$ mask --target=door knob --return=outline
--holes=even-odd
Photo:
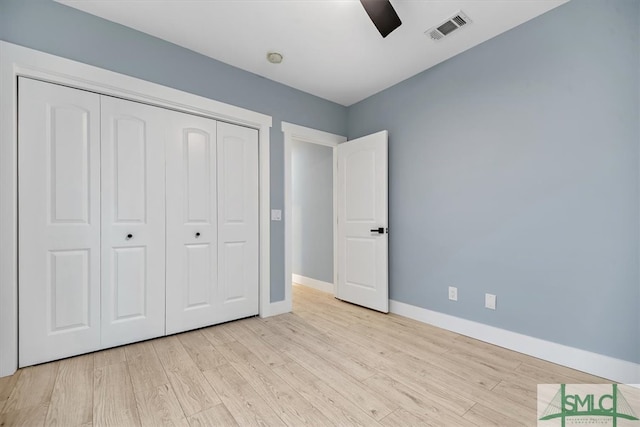
[[[384,227],[380,227],[376,229],[373,229],[369,230],[373,233],[384,234],[385,230],[384,232]]]
[[[128,240],[132,238],[134,236],[131,234],[127,234],[126,239]]]
[[[199,237],[201,233],[200,232],[196,232],[195,235],[196,239],[197,238]]]

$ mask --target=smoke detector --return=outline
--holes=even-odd
[[[268,52],[267,55],[267,59],[270,63],[275,64],[279,64],[282,62],[283,58],[282,54],[281,54],[277,52]]]
[[[472,22],[468,17],[468,16],[461,11],[459,11],[450,18],[439,25],[430,29],[425,31],[425,35],[428,35],[433,41],[438,41],[449,35],[460,28],[469,24]]]

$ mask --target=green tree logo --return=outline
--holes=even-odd
[[[619,389],[617,384],[612,384],[611,393],[606,392],[602,393],[567,393],[566,384],[561,384],[559,389],[538,420],[545,421],[556,419],[560,419],[562,427],[566,427],[566,419],[574,417],[580,417],[584,418],[593,417],[606,417],[611,418],[612,426],[617,427],[619,418],[632,421],[639,421],[632,407]]]

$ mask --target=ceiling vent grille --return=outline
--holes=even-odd
[[[425,32],[425,34],[430,36],[431,39],[435,41],[439,41],[453,32],[458,29],[471,23],[472,22],[467,15],[460,11],[449,19],[437,26],[430,29]]]

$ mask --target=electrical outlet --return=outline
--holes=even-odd
[[[487,293],[485,295],[485,308],[493,310],[496,310],[496,302],[497,298],[496,295]]]
[[[448,294],[449,300],[456,301],[458,300],[458,292],[457,287],[449,286],[448,290]]]
[[[274,221],[281,221],[282,217],[282,211],[278,209],[272,209],[271,212],[271,220]]]

